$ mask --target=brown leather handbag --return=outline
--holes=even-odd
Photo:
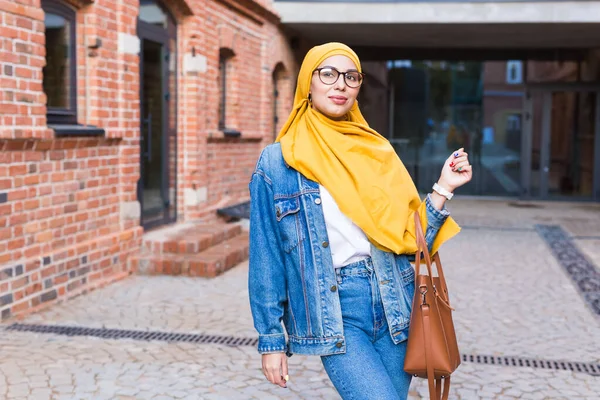
[[[450,384],[450,375],[457,369],[461,361],[452,316],[452,308],[449,300],[447,287],[439,255],[437,252],[434,257],[438,276],[433,276],[432,269],[432,262],[424,236],[420,220],[419,214],[415,212],[416,235],[418,248],[415,259],[415,291],[413,299],[408,341],[404,367],[406,372],[415,376],[428,379],[430,400],[448,399]],[[421,252],[427,267],[427,274],[421,274]]]

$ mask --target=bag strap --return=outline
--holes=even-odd
[[[433,366],[431,360],[432,354],[433,348],[432,350],[431,336],[430,317],[429,313],[430,309],[429,304],[420,304],[423,323],[423,333],[424,337],[425,353],[427,372],[427,376],[429,388],[430,398],[432,400],[440,398],[437,395],[434,399],[434,394],[437,394],[436,391],[434,379],[434,371]]]
[[[433,286],[433,282],[432,261],[424,235],[419,214],[415,210],[414,214],[416,239],[417,243],[417,253],[415,259],[415,287],[418,289],[416,285],[418,274],[419,276],[421,265],[421,253],[423,254],[432,286]],[[433,260],[436,265],[436,271],[438,275],[440,284],[440,290],[436,290],[435,295],[437,297],[445,303],[447,307],[452,309],[449,300],[448,291],[439,253],[435,253]]]
[[[441,290],[443,298],[450,307],[449,297],[445,278],[444,274],[443,269],[439,255],[439,253],[435,253],[433,262],[434,261],[436,265],[436,269],[438,273],[439,279],[440,277]]]
[[[419,275],[421,264],[421,252],[425,260],[430,278],[434,277],[433,276],[431,266],[432,263],[427,244],[424,235],[420,219],[418,212],[414,211],[415,226],[415,230],[417,246],[417,251],[415,260],[416,274],[414,275]]]
[[[435,379],[432,359],[433,353],[431,333],[430,314],[430,305],[424,302],[420,304],[423,327],[423,332],[425,348],[425,353],[429,391],[431,400],[447,400],[449,395],[450,381],[450,377],[445,377],[442,385],[442,378]],[[424,236],[419,215],[416,211],[415,214],[416,236],[418,249],[415,258],[415,266],[417,270],[415,274],[415,283],[419,274],[421,259],[421,253],[422,251],[427,267],[430,281],[433,287],[432,263]],[[444,295],[447,299],[447,291],[439,257],[437,252],[434,258],[440,279],[442,283]],[[420,290],[421,288],[415,286],[415,290]],[[423,300],[425,298],[423,293]]]

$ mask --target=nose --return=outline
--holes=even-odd
[[[344,75],[340,73],[334,87],[337,89],[342,91],[346,89],[345,77]]]

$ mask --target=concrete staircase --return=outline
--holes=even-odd
[[[202,277],[214,277],[219,275],[248,258],[249,245],[247,232],[242,231],[242,225],[219,222],[210,223],[183,223],[148,232],[144,236],[140,254],[129,258],[130,267],[133,272],[145,275],[180,275]]]

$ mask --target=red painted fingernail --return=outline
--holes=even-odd
[[[452,162],[449,164],[451,168],[452,167],[454,166],[454,162]]]

